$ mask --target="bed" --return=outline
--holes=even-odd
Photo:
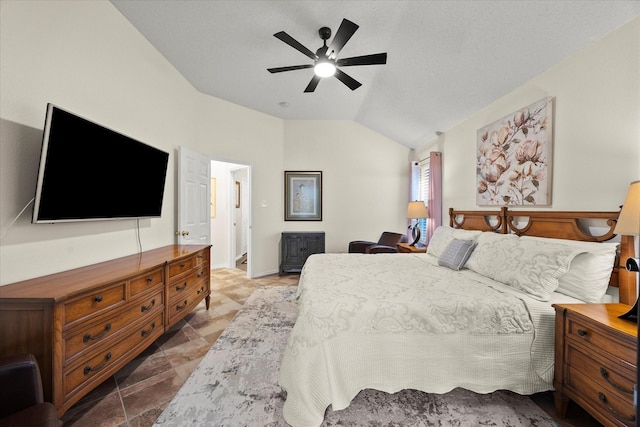
[[[625,236],[616,237],[613,232],[619,212],[577,212],[517,211],[503,208],[498,211],[449,211],[449,226],[439,227],[431,240],[426,254],[317,254],[309,257],[301,273],[297,294],[299,313],[282,359],[279,383],[288,392],[283,412],[286,421],[294,427],[319,426],[329,405],[335,410],[344,409],[361,390],[369,388],[394,393],[403,389],[415,389],[430,393],[446,393],[458,387],[485,394],[502,389],[524,394],[552,390],[554,354],[554,303],[571,303],[612,301],[606,290],[618,290],[620,303],[632,304],[635,300],[635,279],[620,263],[633,253],[633,239]]]

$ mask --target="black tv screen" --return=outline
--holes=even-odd
[[[49,103],[47,107],[32,223],[42,223],[160,217],[162,205],[169,154],[62,109]]]

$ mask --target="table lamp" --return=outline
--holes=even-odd
[[[624,236],[640,236],[640,180],[631,183],[614,231],[616,234]],[[638,298],[636,298],[636,302],[633,308],[628,312],[619,317],[638,322]],[[639,270],[640,258],[629,257],[626,261],[625,265],[627,270],[636,272]],[[637,256],[634,252],[633,256]]]
[[[413,201],[409,203],[407,211],[407,219],[416,219],[415,225],[411,225],[407,228],[411,229],[412,236],[414,240],[411,244],[411,246],[415,246],[419,241],[421,236],[421,232],[419,226],[419,219],[425,218],[429,217],[427,209],[423,201]]]

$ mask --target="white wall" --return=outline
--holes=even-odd
[[[475,209],[475,174],[476,130],[547,96],[555,97],[552,206],[543,209],[566,210],[618,210],[624,199],[630,182],[640,178],[640,17],[629,23],[561,63],[555,66],[483,109],[452,129],[436,140],[427,142],[415,155],[419,157],[435,145],[441,147],[443,154],[443,222],[447,222],[447,208]]]
[[[356,123],[348,121],[285,121],[284,149],[285,153],[284,170],[323,171],[323,221],[286,221],[284,231],[325,231],[326,252],[347,252],[348,242],[354,240],[377,240],[383,231],[396,231],[405,234],[407,228],[406,211],[409,198],[409,160],[410,150]]]
[[[140,236],[144,250],[174,243],[177,212],[176,163],[177,146],[185,146],[217,160],[250,165],[253,198],[251,204],[252,238],[250,242],[252,277],[278,272],[280,235],[283,230],[307,228],[305,224],[285,223],[283,204],[283,170],[321,169],[325,171],[325,221],[313,225],[328,232],[328,250],[346,250],[347,241],[357,238],[375,238],[383,229],[396,228],[403,231],[407,198],[409,150],[361,126],[346,122],[285,122],[279,119],[197,92],[108,1],[59,1],[54,2],[0,1],[0,194],[0,285],[57,272],[134,253],[138,250],[135,221],[112,221],[47,224],[30,224],[31,205],[11,226],[14,219],[34,196],[46,102],[51,102],[170,153],[170,157],[162,218],[140,221]],[[325,135],[310,139],[309,135]]]
[[[111,221],[53,224],[30,224],[31,207],[9,228],[10,223],[33,196],[46,102],[52,102],[170,153],[170,159],[162,218],[141,221],[141,240],[145,250],[174,243],[174,231],[176,216],[176,148],[184,145],[216,158],[246,158],[254,163],[254,189],[258,197],[276,200],[270,212],[258,216],[254,248],[267,256],[254,258],[256,274],[277,270],[277,256],[272,248],[278,246],[282,160],[282,120],[197,93],[185,80],[111,4],[103,1],[4,2],[0,3],[0,124],[0,174],[0,214],[2,239],[0,243],[0,283],[5,284],[137,252],[135,221]]]

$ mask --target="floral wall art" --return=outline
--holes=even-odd
[[[493,123],[478,130],[477,137],[477,186],[476,201],[478,206],[497,205],[528,206],[540,206],[551,205],[551,176],[553,133],[552,127],[553,97],[547,97]]]

